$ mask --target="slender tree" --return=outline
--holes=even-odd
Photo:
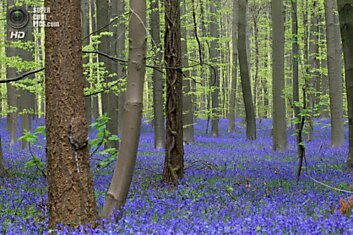
[[[287,148],[286,118],[286,113],[285,100],[283,96],[283,91],[285,87],[284,70],[284,13],[283,0],[272,0],[272,65],[272,83],[273,105],[273,149],[282,151]]]
[[[247,139],[254,140],[256,139],[256,126],[255,113],[252,95],[250,77],[250,72],[248,52],[247,45],[247,35],[246,37],[247,31],[247,6],[248,0],[239,0],[239,9],[238,28],[239,32],[238,39],[238,44],[239,60],[241,80],[242,89],[245,108],[246,120],[246,131]]]
[[[212,88],[212,92],[211,96],[212,102],[211,131],[213,136],[219,136],[219,128],[218,128],[220,112],[219,101],[220,79],[219,72],[219,68],[217,64],[215,64],[219,62],[219,45],[218,41],[219,33],[219,26],[218,22],[217,9],[219,5],[217,1],[210,1],[210,11],[211,15],[210,20],[210,35],[212,38],[209,49],[209,54],[210,60],[213,64],[213,65],[210,71],[210,84]]]
[[[118,161],[114,171],[112,179],[105,201],[102,215],[104,218],[108,218],[117,210],[121,210],[126,200],[132,179],[136,158],[139,140],[143,101],[143,91],[145,71],[146,39],[146,0],[130,0],[129,41],[128,76],[127,79],[127,89],[123,114],[122,142],[120,147]]]
[[[176,185],[178,184],[179,179],[183,177],[184,169],[184,159],[183,136],[182,109],[182,73],[181,68],[182,64],[181,49],[180,13],[180,1],[166,1],[165,4],[165,38],[164,36],[165,53],[164,57],[167,68],[167,83],[166,112],[166,152],[164,166],[164,182]]]
[[[8,172],[5,165],[5,161],[3,155],[2,146],[1,135],[0,137],[0,177],[4,177],[7,176]]]
[[[165,127],[164,123],[165,117],[164,119],[163,98],[163,73],[159,70],[155,69],[153,72],[153,98],[154,120],[154,148],[159,149],[165,148]],[[151,0],[151,15],[150,19],[151,31],[152,49],[155,53],[155,63],[161,65],[162,63],[162,52],[160,34],[160,17],[159,0]]]
[[[183,107],[183,142],[190,144],[194,143],[194,106],[193,108],[191,89],[190,70],[187,69],[183,74],[186,76],[183,80],[183,95],[182,99]],[[187,31],[186,26],[187,22],[184,23],[181,29],[181,35],[183,39],[181,42],[182,58],[182,63],[184,67],[189,67],[189,58],[187,48]],[[187,14],[186,7],[186,1],[184,0],[181,8],[181,15]]]
[[[343,97],[342,64],[342,53],[341,38],[339,26],[339,21],[337,11],[337,0],[326,0],[325,3],[326,25],[327,35],[327,59],[328,69],[329,85],[330,103],[331,125],[331,145],[334,147],[341,147],[344,141],[344,127],[342,119],[343,117]]]
[[[353,0],[337,0],[338,7],[339,17],[341,33],[343,50],[344,56],[345,72],[346,82],[346,89],[348,108],[348,114],[349,136],[349,152],[347,162],[347,166],[349,170],[353,170],[353,16],[352,18],[353,12]]]
[[[231,133],[235,131],[235,119],[236,115],[235,111],[236,99],[237,77],[238,69],[238,51],[237,47],[238,33],[238,0],[233,0],[233,9],[232,30],[232,53],[233,51],[232,58],[233,61],[232,68],[231,91],[230,94],[228,121],[228,132]]]
[[[92,177],[90,170],[88,144],[88,130],[86,122],[83,89],[84,84],[82,62],[81,30],[80,1],[62,0],[64,1],[45,0],[45,6],[53,10],[48,16],[48,22],[59,22],[60,27],[45,29],[45,47],[46,53],[45,57],[46,71],[45,87],[46,103],[46,131],[47,145],[46,149],[48,185],[49,226],[53,228],[58,224],[77,226],[81,224],[94,224],[98,214],[95,202]]]
[[[7,100],[8,110],[6,121],[6,127],[7,129],[10,133],[10,145],[14,145],[18,139],[17,124],[18,111],[17,110],[18,105],[17,96],[18,91],[17,90],[11,83],[7,83],[6,85],[7,89]],[[8,57],[12,57],[18,55],[19,55],[19,50],[13,46],[11,45],[10,45],[6,47],[6,56]],[[8,77],[15,77],[17,74],[16,69],[8,66],[7,68],[6,75]],[[14,5],[14,0],[8,0],[7,2],[7,6],[8,10],[12,8]],[[8,24],[8,32],[15,29],[11,28]]]
[[[293,86],[292,90],[293,96],[292,104],[294,109],[295,125],[296,132],[298,132],[300,117],[299,115],[300,111],[300,107],[298,106],[299,100],[299,54],[298,33],[298,11],[297,0],[296,0],[291,1],[292,12],[291,10],[292,26],[292,54],[293,58],[292,67],[292,82]]]
[[[83,46],[87,46],[90,42],[90,38],[86,36],[88,36],[90,31],[89,16],[89,0],[82,0],[81,3],[81,19],[82,35],[84,39],[82,42]],[[85,97],[86,120],[88,125],[90,125],[92,120],[91,98],[92,97],[89,96]],[[89,58],[90,57],[86,56],[83,61],[84,64],[87,64],[89,62]],[[85,87],[89,88],[90,84],[86,78],[84,82]]]

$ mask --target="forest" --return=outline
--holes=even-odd
[[[353,0],[149,0],[0,0],[0,234],[329,234],[353,234],[353,54]]]

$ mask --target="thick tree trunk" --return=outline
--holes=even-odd
[[[341,147],[344,141],[344,125],[342,120],[343,118],[343,93],[342,70],[342,51],[341,38],[339,26],[339,21],[337,11],[337,4],[336,0],[326,0],[325,3],[326,23],[327,35],[327,59],[328,69],[329,85],[330,103],[331,125],[331,143],[332,147]]]
[[[232,68],[231,89],[230,94],[229,108],[228,119],[228,132],[231,133],[235,132],[236,104],[236,91],[237,86],[238,60],[238,52],[237,48],[238,44],[238,11],[238,0],[233,0],[233,9],[232,30],[232,57],[233,61]]]
[[[192,94],[190,94],[191,90],[190,70],[186,69],[183,73],[187,76],[183,80],[183,94],[182,98],[183,108],[183,141],[188,144],[194,144],[194,109],[192,101]],[[182,64],[185,68],[189,66],[189,61],[187,47],[187,31],[184,25],[181,30],[181,35],[184,40],[181,42],[182,58]],[[186,9],[186,1],[184,0],[183,5],[181,9],[181,15],[187,12]]]
[[[127,89],[123,115],[123,121],[124,125],[122,131],[122,140],[117,164],[113,174],[113,177],[105,201],[102,214],[103,218],[108,218],[117,210],[121,210],[126,201],[132,178],[135,165],[139,141],[143,102],[143,93],[145,70],[146,42],[146,31],[145,27],[146,23],[146,0],[130,0],[129,35],[129,53],[128,66]]]
[[[163,90],[163,73],[160,71],[155,69],[153,72],[153,97],[154,119],[154,147],[157,149],[161,149],[165,148],[165,120],[164,113]],[[159,0],[153,0],[151,3],[151,15],[150,19],[152,43],[152,49],[155,54],[155,60],[156,64],[161,65],[162,63],[162,52],[160,36],[160,19]]]
[[[184,170],[184,159],[183,136],[182,107],[182,74],[181,69],[182,63],[181,48],[180,15],[180,1],[166,1],[165,4],[165,49],[165,53],[164,57],[167,68],[167,81],[166,114],[167,112],[166,121],[166,152],[164,166],[164,181],[167,183],[171,183],[177,186],[179,179],[183,178]]]
[[[283,0],[272,0],[272,59],[273,63],[272,76],[272,84],[273,106],[273,150],[284,151],[287,147],[288,143],[287,139],[286,126],[286,111],[285,100],[283,96],[283,91],[285,87],[284,68],[284,13]]]
[[[345,70],[346,82],[346,89],[348,108],[348,114],[349,136],[349,154],[347,160],[347,165],[348,169],[353,170],[353,16],[352,18],[353,12],[353,0],[337,0],[338,6],[339,17],[341,32],[342,42],[344,57]]]
[[[60,27],[45,29],[45,47],[46,53],[45,57],[46,71],[45,89],[46,101],[46,132],[47,142],[46,155],[48,167],[48,175],[49,225],[52,229],[58,224],[63,224],[75,227],[81,224],[95,224],[98,214],[95,202],[92,176],[90,170],[88,144],[88,130],[86,122],[83,90],[84,84],[82,62],[80,1],[63,1],[45,0],[45,6],[55,10],[48,14],[48,22],[59,22]]]
[[[238,25],[239,29],[238,42],[239,60],[241,80],[242,89],[245,108],[246,118],[246,131],[247,139],[254,140],[256,139],[256,124],[254,107],[251,88],[249,60],[248,55],[246,33],[247,35],[247,22],[246,18],[247,12],[247,0],[239,0],[239,14]]]

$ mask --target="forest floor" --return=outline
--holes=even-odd
[[[351,194],[329,188],[334,187],[352,192],[353,176],[345,171],[345,164],[348,148],[347,140],[341,149],[330,149],[330,129],[328,120],[316,120],[314,139],[306,144],[307,165],[298,184],[296,181],[297,159],[295,138],[293,131],[289,131],[289,147],[287,151],[280,153],[272,151],[272,139],[270,135],[271,120],[257,121],[258,139],[254,141],[246,141],[244,128],[238,119],[236,133],[230,135],[226,131],[227,122],[223,119],[220,123],[220,137],[213,137],[209,134],[205,134],[205,121],[200,121],[196,126],[196,143],[192,145],[185,145],[185,176],[178,188],[164,187],[161,183],[164,158],[164,151],[158,151],[153,148],[153,133],[150,124],[143,124],[135,173],[123,216],[119,222],[106,224],[95,231],[82,229],[74,231],[62,230],[56,234],[224,234],[353,234],[353,219],[346,215],[341,215],[339,211],[339,199],[348,198]],[[8,134],[2,131],[2,138],[5,161],[12,173],[12,178],[0,178],[0,234],[48,234],[47,189],[46,179],[32,167],[24,167],[31,156],[28,150],[21,150],[19,144],[10,148]],[[105,156],[96,156],[92,163],[98,208],[102,209],[105,194],[109,185],[114,164],[104,169],[97,168],[97,162]],[[44,148],[33,148],[33,153],[45,160]],[[0,127],[5,131],[5,120],[1,119]],[[40,143],[44,146],[44,140],[40,138]],[[330,186],[324,186],[314,180]]]

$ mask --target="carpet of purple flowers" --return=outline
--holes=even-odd
[[[308,165],[299,183],[295,183],[297,162],[295,137],[292,130],[289,134],[289,150],[282,153],[272,152],[272,140],[270,134],[271,120],[258,120],[258,138],[255,142],[246,140],[244,129],[238,119],[236,134],[226,134],[226,120],[220,123],[221,137],[213,137],[204,133],[206,121],[200,121],[196,126],[196,145],[185,145],[185,177],[178,188],[163,187],[161,183],[164,155],[164,151],[156,151],[153,147],[153,134],[150,124],[143,124],[135,173],[123,216],[119,222],[105,224],[97,229],[91,230],[83,228],[73,231],[67,229],[59,230],[56,234],[353,234],[353,219],[338,212],[339,198],[347,198],[350,194],[328,188],[314,182],[308,175],[328,185],[347,190],[353,182],[353,175],[346,173],[344,168],[348,149],[347,143],[340,149],[330,149],[330,129],[327,121],[316,120],[314,140],[306,144]],[[9,135],[3,131],[1,135],[3,139],[3,150],[6,163],[14,177],[0,180],[0,234],[48,234],[48,213],[46,209],[47,195],[46,180],[32,168],[25,168],[25,162],[31,158],[28,150],[20,150],[19,144],[9,148]],[[110,182],[113,165],[104,169],[96,168],[98,160],[104,156],[95,156],[92,160],[92,168],[94,175],[97,203],[100,211],[103,205],[104,196]],[[44,159],[44,148],[35,148],[34,153]],[[5,120],[2,119],[0,125],[5,131]]]

